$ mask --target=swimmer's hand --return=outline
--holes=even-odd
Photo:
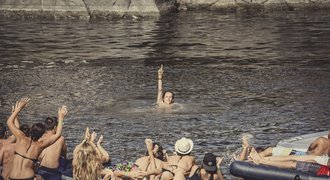
[[[162,79],[163,71],[164,73],[163,69],[163,65],[161,65],[160,69],[158,71],[158,79],[161,80]]]

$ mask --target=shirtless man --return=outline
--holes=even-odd
[[[258,152],[261,157],[276,156],[300,155],[313,155],[320,156],[325,155],[330,156],[330,138],[329,140],[330,134],[330,129],[329,131],[328,138],[322,137],[317,138],[314,142],[311,143],[307,151],[308,152],[301,152],[299,151],[293,152],[291,148],[279,147],[269,147],[266,149]],[[243,150],[238,159],[240,160],[244,160],[246,156],[249,152],[251,149],[250,145],[247,139],[247,137],[243,136],[243,140],[242,147],[243,145]]]
[[[45,179],[48,180],[61,180],[62,173],[59,170],[59,162],[60,156],[62,156],[66,159],[67,150],[67,146],[65,142],[65,140],[63,136],[61,136],[56,142],[43,150],[39,157],[41,167],[39,168],[38,173],[40,175]],[[47,139],[55,134],[58,122],[56,117],[52,118],[51,117],[47,117],[44,123],[46,128],[46,131],[40,139],[41,140]]]
[[[320,137],[317,139],[312,143],[310,145],[308,149],[307,154],[311,154],[319,156],[323,155],[327,155],[330,156],[330,131],[329,129],[328,138],[322,137]]]

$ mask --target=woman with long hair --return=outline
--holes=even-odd
[[[94,143],[94,140],[97,134],[93,132],[91,136],[88,129],[90,128],[86,128],[85,136],[83,141],[81,143],[76,146],[73,152],[73,159],[72,163],[73,169],[73,176],[75,180],[97,180],[101,179],[102,176],[104,176],[104,179],[108,179],[111,177],[115,178],[113,172],[109,169],[104,169],[102,163],[105,155],[107,154],[99,142],[102,141],[103,137],[101,136],[96,146]]]
[[[56,134],[47,139],[42,140],[38,141],[45,131],[45,126],[41,123],[37,123],[32,125],[29,138],[20,129],[15,126],[14,121],[23,108],[30,102],[30,98],[23,98],[16,102],[15,109],[7,120],[7,124],[10,130],[16,138],[15,155],[13,161],[12,171],[10,173],[10,179],[14,180],[17,179],[33,180],[35,176],[35,171],[38,164],[38,158],[43,149],[47,147],[56,141],[61,135],[62,131],[62,127],[64,118],[67,113],[67,109],[66,106],[63,106],[58,109],[58,124]]]

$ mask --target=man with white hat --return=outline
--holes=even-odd
[[[191,139],[185,138],[181,138],[180,140],[176,141],[175,146],[175,151],[176,151],[175,155],[171,156],[168,157],[168,166],[167,171],[163,172],[162,176],[162,180],[163,179],[186,180],[186,175],[189,175],[190,172],[192,167],[195,163],[195,159],[193,155],[192,157],[190,154],[193,148],[193,142]]]

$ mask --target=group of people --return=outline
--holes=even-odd
[[[96,132],[91,133],[87,126],[82,142],[75,147],[73,153],[73,158],[71,163],[73,179],[80,180],[121,179],[142,179],[183,180],[187,179],[196,180],[220,180],[224,179],[220,166],[223,158],[217,157],[212,153],[206,153],[200,166],[196,164],[195,157],[191,154],[194,144],[192,140],[184,137],[176,141],[175,146],[175,152],[169,156],[159,143],[155,143],[150,139],[145,139],[146,149],[146,154],[139,158],[133,163],[129,167],[121,168],[113,164],[109,166],[111,163],[110,154],[102,147],[103,135],[99,136],[98,141]],[[44,123],[36,123],[31,126],[25,124],[21,124],[18,117],[19,114],[29,102],[30,98],[21,98],[12,108],[12,112],[7,121],[7,125],[12,135],[7,137],[5,124],[0,123],[0,155],[1,177],[6,180],[31,180],[38,179],[53,180],[62,179],[62,172],[60,169],[61,158],[66,159],[67,153],[67,147],[62,132],[64,119],[68,112],[66,106],[61,106],[58,110],[58,117],[47,117]],[[261,150],[256,147],[252,147],[245,137],[243,139],[243,149],[237,160],[242,160],[251,161],[257,164],[262,164],[284,168],[288,168],[306,171],[317,174],[330,176],[329,170],[330,140],[330,130],[328,138],[321,137],[311,144],[306,154],[288,149],[284,150],[278,147],[273,147]],[[159,108],[167,108],[173,105],[174,94],[170,91],[163,91],[162,85],[163,73],[163,65],[158,71],[158,83],[157,104]],[[284,155],[283,152],[291,152]]]
[[[175,153],[169,156],[159,143],[153,143],[151,139],[145,139],[147,150],[145,155],[137,160],[130,168],[125,170],[117,169],[115,165],[107,167],[103,164],[109,164],[110,157],[107,151],[102,147],[103,138],[102,134],[96,142],[97,134],[94,132],[90,133],[89,128],[87,128],[82,142],[75,147],[73,153],[72,165],[73,179],[80,180],[121,179],[129,178],[134,179],[171,179],[182,180],[189,176],[192,179],[223,179],[220,168],[221,163],[223,158],[217,158],[213,153],[206,153],[201,167],[195,165],[195,157],[191,155],[193,148],[193,140],[186,138],[182,138],[175,142]],[[21,98],[13,108],[12,113],[8,119],[7,124],[13,136],[6,138],[6,129],[4,125],[0,123],[0,133],[1,137],[0,156],[2,171],[1,178],[8,180],[27,180],[42,179],[49,180],[62,178],[62,174],[59,168],[60,156],[65,157],[67,152],[66,144],[63,136],[61,136],[64,118],[68,112],[66,106],[63,106],[58,109],[58,118],[47,117],[44,123],[35,123],[30,127],[26,125],[22,125],[18,119],[18,115],[31,100],[28,98]]]
[[[310,173],[314,175],[327,176],[330,178],[330,129],[327,137],[318,137],[315,141],[311,143],[306,152],[284,147],[267,147],[269,148],[255,147],[251,146],[246,136],[243,136],[242,145],[242,149],[241,153],[239,157],[235,157],[236,160],[246,161],[250,161],[256,164],[260,164],[277,167],[279,168],[292,169],[305,172]]]

